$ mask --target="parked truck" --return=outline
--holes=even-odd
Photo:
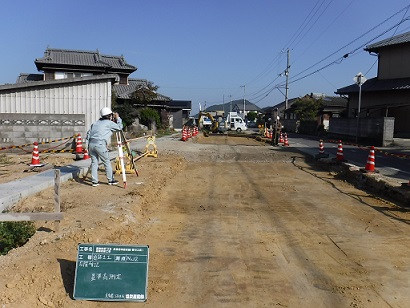
[[[237,112],[229,112],[225,122],[225,127],[229,130],[234,130],[239,133],[242,131],[247,130],[247,126],[244,120],[241,116],[239,116]]]

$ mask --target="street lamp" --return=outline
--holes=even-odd
[[[243,107],[244,119],[245,121],[245,85],[239,87],[243,87],[244,88],[243,103]]]
[[[359,87],[358,109],[357,114],[356,133],[356,144],[358,143],[359,125],[360,114],[361,104],[361,91],[362,83],[363,85],[366,81],[367,80],[364,75],[363,75],[360,71],[353,79],[355,82]]]

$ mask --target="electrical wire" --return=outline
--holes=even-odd
[[[385,23],[391,19],[405,9],[409,9],[410,5],[402,9],[374,27],[347,44],[340,48],[323,59],[310,66],[292,77],[293,82],[300,80],[317,72],[318,71],[323,69],[331,65],[341,61],[361,48],[365,46],[386,33],[397,27],[403,23],[408,20],[408,18],[404,19],[404,18],[399,22],[395,24],[391,27],[384,31],[380,34],[374,37],[370,40],[349,52],[345,54],[341,57],[328,64],[312,73],[306,74],[303,78],[299,78],[295,79],[296,77],[301,75],[305,72],[309,70],[323,62],[338,53],[345,48],[351,45]]]

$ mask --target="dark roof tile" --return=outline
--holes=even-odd
[[[57,49],[53,49],[47,48],[45,52],[43,58],[38,58],[34,61],[38,69],[40,69],[45,65],[63,65],[84,66],[105,68],[107,67],[113,69],[130,70],[131,72],[137,70],[136,67],[131,65],[126,62],[123,56],[102,55],[98,50],[96,51],[83,51],[79,50]]]
[[[361,87],[362,92],[378,91],[401,90],[410,90],[410,78],[390,79],[380,80],[376,77],[366,81]],[[359,92],[359,87],[357,84],[353,84],[336,90],[335,94],[347,94]]]
[[[401,34],[375,43],[367,46],[364,50],[371,52],[372,51],[376,52],[381,48],[385,47],[399,44],[410,43],[410,32],[406,32],[406,33]]]
[[[129,78],[128,81],[128,85],[120,84],[114,84],[113,88],[118,98],[125,99],[129,99],[131,98],[133,93],[139,88],[148,85],[148,81],[144,79],[137,79]],[[169,101],[172,99],[164,95],[157,93],[157,97],[156,100],[159,101]]]

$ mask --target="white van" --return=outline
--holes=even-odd
[[[239,133],[242,131],[247,130],[247,126],[244,120],[244,119],[237,114],[237,112],[229,112],[228,116],[226,120],[226,126],[228,130],[234,130]]]

